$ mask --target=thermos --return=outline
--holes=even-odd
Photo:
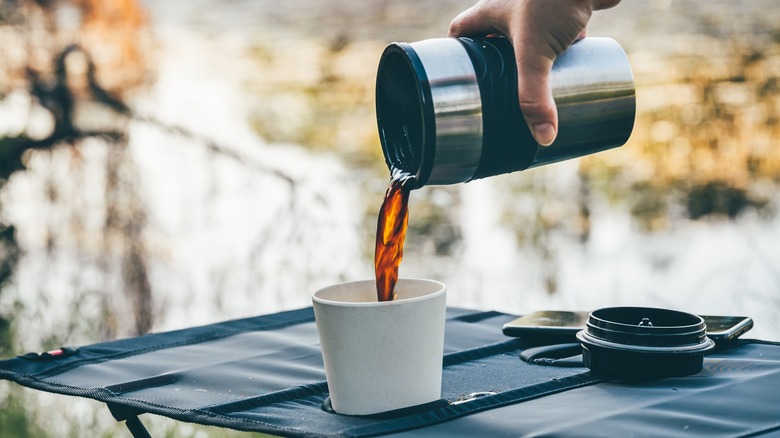
[[[384,50],[379,63],[376,87],[376,104],[378,127],[385,160],[391,171],[410,174],[414,189],[429,185],[454,184],[530,168],[590,154],[623,145],[632,133],[635,115],[635,92],[632,72],[625,52],[617,42],[608,38],[585,38],[574,43],[555,60],[550,82],[559,117],[558,134],[554,144],[542,146],[535,141],[521,114],[518,100],[516,67],[513,49],[508,39],[501,37],[480,38],[439,38],[410,43],[392,43]]]

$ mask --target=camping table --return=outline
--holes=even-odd
[[[31,388],[106,402],[117,421],[125,421],[135,436],[148,436],[138,416],[149,412],[183,421],[286,436],[368,436],[403,433],[427,436],[511,436],[539,435],[558,436],[751,436],[780,434],[780,343],[741,339],[718,349],[704,359],[704,370],[692,376],[644,381],[609,380],[591,373],[575,358],[556,360],[543,358],[530,363],[519,360],[519,353],[535,345],[527,341],[503,336],[500,327],[514,315],[449,308],[446,329],[442,399],[421,408],[367,417],[347,416],[327,412],[321,407],[328,394],[312,309],[303,309],[61,350],[43,354],[32,353],[0,362],[0,377]]]

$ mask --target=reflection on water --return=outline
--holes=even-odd
[[[331,282],[372,277],[373,229],[388,175],[381,156],[373,111],[373,81],[380,50],[390,41],[442,36],[451,17],[471,3],[466,1],[266,2],[198,0],[136,3],[126,0],[135,44],[122,48],[133,69],[100,51],[101,21],[93,16],[81,29],[78,8],[59,3],[57,38],[80,42],[95,62],[97,76],[91,82],[88,56],[68,57],[68,86],[75,100],[70,117],[55,116],[51,104],[34,98],[57,90],[52,62],[61,51],[43,20],[24,22],[2,3],[1,40],[14,42],[0,51],[0,138],[45,139],[62,120],[72,120],[81,136],[18,156],[19,166],[1,190],[2,218],[20,251],[13,276],[0,293],[0,327],[5,355],[200,324],[309,305],[310,292]],[[772,2],[625,1],[615,10],[595,15],[590,34],[613,36],[628,49],[637,82],[638,114],[634,135],[626,146],[597,156],[457,186],[424,188],[411,194],[409,231],[401,276],[433,278],[448,283],[450,305],[524,313],[539,309],[588,309],[617,305],[659,306],[712,314],[748,314],[756,319],[755,336],[780,340],[780,244],[778,207],[780,91],[780,18]],[[110,430],[112,419],[89,405],[62,403],[56,410],[39,408],[57,402],[47,395],[24,392],[28,411],[0,385],[0,401],[34,427],[72,423],[74,430]],[[31,89],[24,62],[41,71],[39,91]],[[188,434],[167,422],[154,422],[157,433]],[[81,135],[87,132],[120,132],[120,136]],[[29,40],[37,43],[31,52],[18,51]],[[124,47],[127,37],[102,42]]]

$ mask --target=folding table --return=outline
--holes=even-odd
[[[442,391],[442,399],[424,406],[366,417],[339,415],[322,408],[328,393],[313,313],[311,307],[291,311],[43,353],[31,353],[0,362],[0,377],[34,389],[106,402],[115,419],[125,422],[135,436],[149,436],[138,416],[153,413],[182,421],[285,436],[368,436],[402,434],[425,436],[703,436],[780,436],[780,343],[756,340],[739,340],[723,345],[705,357],[703,371],[692,376],[639,381],[614,380],[591,373],[576,355],[568,358],[539,357],[528,362],[518,358],[521,352],[540,346],[527,340],[503,336],[501,327],[516,316],[503,313],[448,308],[446,327]]]

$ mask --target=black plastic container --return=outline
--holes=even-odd
[[[582,344],[584,364],[594,372],[624,378],[633,379],[682,376],[698,373],[702,368],[704,354],[716,345],[706,335],[706,326],[702,317],[684,312],[665,309],[638,307],[614,307],[595,310],[589,316],[586,329],[577,333],[577,337]]]

